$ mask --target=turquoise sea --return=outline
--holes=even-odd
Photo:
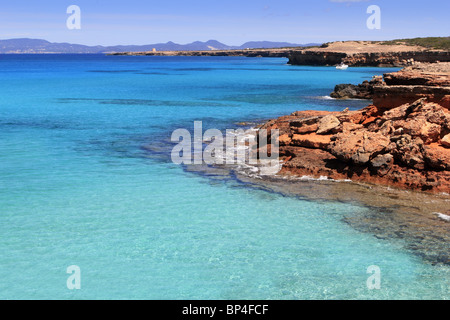
[[[172,164],[168,157],[171,133],[178,128],[193,129],[194,121],[203,121],[203,128],[232,129],[241,121],[256,122],[305,109],[331,110],[356,109],[367,105],[366,101],[337,101],[325,98],[338,83],[358,83],[394,69],[354,68],[341,72],[334,68],[289,66],[284,58],[200,57],[137,57],[90,55],[2,55],[0,63],[0,299],[449,299],[450,267],[441,264],[433,265],[408,251],[394,239],[381,239],[354,229],[344,221],[344,217],[375,209],[352,203],[301,199],[254,188],[233,178],[218,179]],[[66,268],[75,264],[81,269],[81,290],[68,290]],[[381,271],[381,289],[369,290],[366,284],[368,278],[367,267],[377,265]]]

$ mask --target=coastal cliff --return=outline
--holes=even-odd
[[[448,104],[449,98],[450,63],[440,63],[410,67],[396,73],[386,74],[383,82],[374,87],[374,103],[361,110],[337,112],[311,111],[300,111],[268,122],[261,127],[265,129],[280,129],[280,156],[284,163],[281,173],[290,175],[318,177],[324,176],[337,180],[348,179],[356,181],[416,190],[450,193],[450,109]]]
[[[278,49],[245,49],[223,50],[185,51],[156,51],[134,52],[124,52],[112,53],[108,55],[129,56],[232,56],[255,57],[288,57],[299,49],[289,48],[280,48]]]
[[[292,52],[289,56],[289,64],[294,65],[331,66],[344,63],[350,66],[400,67],[409,65],[411,61],[430,63],[438,61],[442,62],[446,62],[450,61],[450,52],[447,50],[433,50],[424,47],[401,44],[389,45],[380,42],[348,41],[346,42],[336,42],[319,47]]]
[[[413,65],[407,67],[397,72],[385,74],[382,76],[375,76],[370,80],[357,85],[349,84],[342,84],[336,85],[330,96],[337,99],[364,99],[373,100],[374,105],[382,109],[388,109],[400,106],[406,103],[411,103],[420,98],[426,98],[430,102],[435,102],[450,110],[450,76],[449,78],[450,67],[450,63],[424,64],[425,63],[412,62]]]
[[[411,103],[420,98],[425,98],[430,102],[435,102],[447,109],[450,109],[450,63],[424,64],[416,63],[412,66],[410,66],[398,72],[386,74],[384,76],[384,83],[373,86],[373,103],[383,109],[397,107],[406,103]]]
[[[377,52],[373,53],[369,52],[356,53],[330,52],[303,50],[289,54],[289,64],[294,65],[328,66],[338,65],[336,64],[344,63],[350,66],[359,67],[369,66],[382,67],[399,67],[407,65],[409,60],[413,60],[419,62],[426,62],[430,63],[436,61],[450,61],[450,53],[447,51],[418,51],[396,52]]]
[[[159,56],[233,56],[256,57],[282,57],[289,58],[289,64],[294,65],[327,66],[332,66],[343,62],[351,66],[366,66],[389,67],[395,66],[399,67],[408,65],[411,61],[424,62],[428,63],[437,61],[446,62],[450,62],[450,53],[448,49],[428,47],[417,45],[412,45],[405,42],[385,42],[355,41],[337,41],[339,42],[328,43],[318,47],[313,47],[305,48],[301,47],[258,49],[203,50],[199,51],[184,50],[176,51],[162,51],[120,52],[111,53],[108,55]]]

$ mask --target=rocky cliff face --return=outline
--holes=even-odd
[[[373,86],[373,102],[378,108],[388,109],[396,107],[406,103],[411,103],[420,98],[427,98],[427,101],[438,103],[445,108],[450,109],[450,63],[425,64],[417,63],[398,72],[386,74],[384,76],[384,83]]]
[[[315,51],[303,50],[301,51],[294,52],[289,55],[289,64],[296,65],[327,66],[331,66],[336,65],[342,62],[350,66],[398,67],[407,66],[411,60],[428,63],[439,61],[444,62],[450,62],[450,52],[446,51],[418,51],[396,52],[360,52],[356,53],[350,52],[341,52]]]
[[[365,81],[361,84],[357,85],[349,84],[338,84],[330,95],[331,97],[339,99],[371,99],[375,105],[381,109],[387,109],[394,108],[406,103],[411,103],[420,98],[426,98],[430,102],[435,102],[450,110],[450,63],[446,62],[431,64],[426,64],[413,62],[413,65],[405,68],[397,72],[386,74],[383,76],[374,76],[371,81]]]
[[[450,64],[418,66],[385,76],[386,83],[374,86],[374,104],[358,111],[328,112],[302,111],[270,121],[263,126],[264,129],[280,129],[280,156],[284,161],[282,173],[286,174],[305,175],[317,178],[324,176],[337,180],[344,179],[424,191],[450,193],[450,109],[447,103],[450,97],[447,86],[450,76],[444,72]]]
[[[248,49],[220,50],[196,51],[159,51],[151,52],[153,51],[139,52],[128,52],[112,53],[109,55],[120,55],[143,56],[233,56],[256,57],[287,57],[298,49],[280,48],[278,49]]]
[[[342,84],[336,85],[334,91],[329,95],[333,98],[340,99],[373,99],[374,93],[374,87],[380,85],[384,84],[382,76],[375,76],[369,81],[365,81],[361,84],[357,85],[349,84]]]
[[[410,189],[437,192],[450,192],[450,111],[435,103],[428,103],[423,98],[411,104],[407,104],[384,112],[372,105],[359,111],[335,113],[328,113],[309,111],[295,113],[266,123],[263,129],[280,129],[280,156],[284,161],[282,173],[287,173],[318,178],[322,176],[338,180],[345,179]]]
[[[435,62],[437,61],[446,62],[450,61],[450,52],[443,50],[431,50],[419,46],[383,44],[378,42],[356,41],[347,41],[341,42],[337,41],[321,47],[311,47],[307,49],[295,48],[241,49],[209,50],[202,50],[194,51],[188,50],[166,51],[118,52],[109,54],[113,55],[178,56],[235,56],[258,57],[289,57],[289,64],[295,65],[328,66],[336,65],[343,62],[351,66],[406,66],[413,60],[419,62]]]

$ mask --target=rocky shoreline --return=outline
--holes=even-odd
[[[357,85],[349,84],[338,84],[330,95],[332,98],[341,99],[364,99],[373,100],[374,105],[382,109],[388,109],[396,107],[406,103],[411,103],[420,98],[426,98],[428,102],[436,102],[445,108],[450,109],[450,94],[449,63],[438,63],[434,64],[418,63],[414,61],[410,61],[411,65],[397,72],[385,74],[382,76],[375,76],[370,80]]]
[[[333,66],[343,62],[351,66],[400,67],[409,65],[411,61],[424,62],[433,62],[437,61],[446,62],[450,62],[450,52],[445,50],[432,50],[428,48],[403,44],[386,44],[382,42],[356,41],[338,41],[317,47],[301,48],[303,47],[264,49],[247,49],[225,50],[189,51],[156,51],[134,52],[119,52],[107,54],[115,56],[231,56],[254,57],[282,57],[289,58],[288,64],[295,65],[324,66]]]
[[[299,49],[291,48],[280,48],[278,49],[245,49],[241,50],[237,49],[233,50],[219,50],[197,51],[157,51],[135,52],[121,52],[107,54],[113,56],[195,56],[230,56],[253,57],[288,57]]]
[[[377,238],[399,241],[404,248],[433,265],[450,265],[450,254],[448,248],[450,237],[450,131],[450,114],[449,97],[450,63],[420,64],[389,74],[371,84],[371,93],[374,103],[358,111],[329,112],[325,111],[300,111],[267,122],[259,128],[268,130],[279,129],[279,156],[283,163],[282,170],[278,175],[265,177],[262,181],[252,182],[279,193],[314,200],[352,202],[370,209],[345,216],[341,220],[358,230],[372,234]]]
[[[447,50],[431,50],[427,48],[402,44],[388,45],[381,42],[357,41],[339,41],[321,46],[323,47],[300,50],[292,53],[289,57],[289,64],[294,65],[331,66],[343,63],[355,67],[366,67],[370,66],[381,67],[402,67],[410,65],[412,61],[418,62],[433,63],[437,61],[446,62],[450,62],[450,52]]]
[[[437,64],[419,64],[414,67],[408,67],[398,72],[384,75],[384,81],[373,86],[373,104],[361,110],[336,112],[312,111],[301,111],[266,122],[261,129],[280,129],[280,156],[284,163],[281,173],[287,175],[308,176],[316,178],[325,177],[337,180],[348,180],[403,189],[418,190],[434,193],[450,193],[450,86],[450,62]]]
[[[384,85],[383,76],[375,76],[369,81],[365,81],[362,83],[357,85],[349,84],[340,84],[335,86],[334,91],[329,95],[333,98],[338,99],[363,99],[372,100],[374,97],[374,87],[378,85]]]

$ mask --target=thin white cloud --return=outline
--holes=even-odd
[[[339,3],[354,2],[366,2],[369,0],[328,0],[331,2]]]

